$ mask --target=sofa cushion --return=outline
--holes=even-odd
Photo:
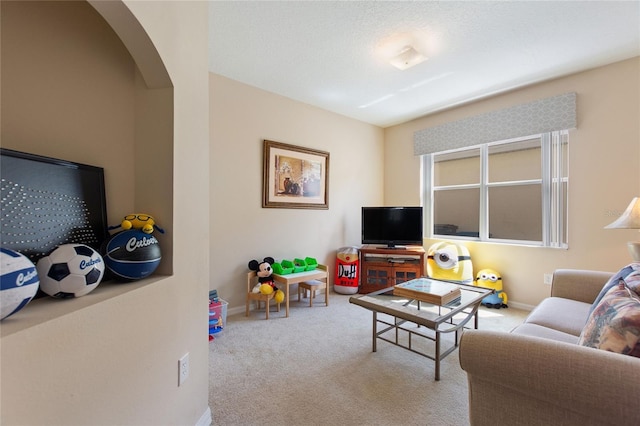
[[[617,285],[620,279],[623,279],[635,271],[640,271],[640,263],[636,262],[628,265],[624,267],[608,280],[594,301],[589,312],[590,315],[596,307],[600,302],[606,293],[613,287]]]
[[[578,337],[582,331],[589,315],[590,305],[586,303],[564,298],[554,297],[550,297],[545,299],[530,313],[525,322],[549,328]]]
[[[546,327],[535,324],[528,323],[524,323],[513,329],[510,333],[543,338],[574,344],[578,343],[578,336],[566,333]]]
[[[625,281],[621,279],[616,287],[612,287],[604,296],[598,305],[590,315],[577,343],[581,345],[623,354],[640,357],[640,297],[625,285]]]

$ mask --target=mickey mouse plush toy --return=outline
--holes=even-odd
[[[258,282],[252,291],[255,293],[270,294],[275,292],[274,298],[277,303],[281,303],[284,299],[284,292],[278,289],[276,286],[272,276],[273,270],[271,266],[275,261],[272,257],[265,257],[263,261],[251,260],[248,264],[249,269],[255,271],[258,277]]]

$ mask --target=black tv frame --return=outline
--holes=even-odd
[[[361,230],[362,244],[377,244],[386,245],[388,249],[401,248],[395,246],[421,246],[423,243],[424,228],[423,219],[424,221],[422,207],[416,206],[363,206],[361,216]],[[391,238],[394,236],[401,236],[399,235],[386,235],[382,232],[375,236],[370,235],[372,234],[365,235],[365,227],[372,224],[365,224],[365,211],[386,211],[388,216],[390,210],[406,210],[419,211],[420,223],[420,237],[416,235],[416,239],[404,238]]]
[[[1,197],[0,246],[22,253],[35,263],[60,244],[71,243],[80,243],[88,245],[97,250],[109,236],[106,205],[106,194],[103,168],[4,148],[0,148],[0,189]]]

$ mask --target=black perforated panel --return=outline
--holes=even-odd
[[[0,243],[2,247],[18,251],[30,258],[34,263],[60,244],[71,243],[82,243],[97,249],[108,236],[105,197],[104,172],[102,168],[4,149],[0,149],[1,235]]]

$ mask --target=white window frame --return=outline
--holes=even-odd
[[[423,190],[424,226],[426,238],[441,238],[546,247],[568,249],[568,186],[569,182],[568,159],[564,157],[568,152],[568,131],[555,131],[551,132],[470,146],[459,149],[423,155],[422,160],[421,180]],[[488,195],[490,187],[527,185],[540,184],[542,189],[542,237],[540,241],[489,238],[489,216]],[[434,234],[434,190],[480,188],[479,237]],[[505,145],[531,139],[539,139],[541,143],[541,178],[538,179],[488,183],[488,166],[489,148],[498,145]],[[480,178],[478,184],[453,185],[434,187],[434,156],[456,152],[468,151],[480,149]],[[566,143],[567,149],[562,148]],[[559,190],[564,186],[565,190]]]

